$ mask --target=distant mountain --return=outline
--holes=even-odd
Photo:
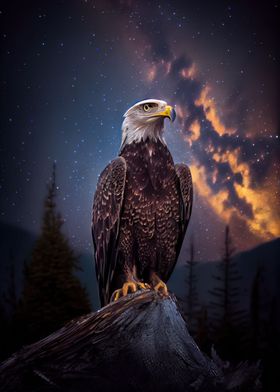
[[[234,256],[234,260],[241,276],[240,289],[240,298],[242,303],[242,307],[249,309],[250,294],[251,286],[257,270],[258,266],[263,266],[263,277],[265,294],[268,301],[274,297],[280,297],[280,238],[272,241],[262,244],[257,247],[247,251],[239,253]],[[218,261],[198,262],[196,268],[198,282],[197,286],[200,303],[208,307],[210,300],[209,290],[212,289],[215,282],[211,277],[217,274],[217,270]],[[91,296],[92,302],[95,308],[99,307],[97,284],[95,275],[93,255],[85,254],[81,256],[81,262],[84,272],[80,277],[82,281],[86,286]],[[186,292],[186,269],[184,265],[178,263],[167,285],[174,294],[183,300]]]
[[[235,255],[234,260],[242,278],[240,282],[240,297],[243,307],[248,309],[249,305],[251,285],[257,271],[258,267],[262,267],[263,281],[263,288],[267,301],[271,301],[275,297],[280,315],[280,238],[266,243],[248,251],[239,253]],[[23,229],[0,222],[0,292],[6,291],[9,284],[10,265],[12,259],[15,267],[16,286],[19,295],[22,288],[22,273],[24,261],[28,261],[36,239],[36,236]],[[200,303],[208,307],[210,299],[209,290],[212,289],[215,282],[212,277],[216,272],[218,261],[206,261],[197,263],[196,270],[198,280],[197,286]],[[82,271],[78,271],[77,275],[88,290],[90,297],[93,309],[99,308],[99,303],[97,285],[94,266],[93,254],[85,253],[80,256]],[[184,265],[178,263],[167,286],[179,297],[184,299],[186,292],[186,269]]]
[[[240,295],[239,297],[242,308],[249,310],[252,283],[258,268],[261,267],[262,271],[262,294],[268,304],[275,298],[280,315],[280,238],[264,243],[250,250],[236,254],[234,258],[238,270],[242,279],[238,282],[240,289]],[[217,266],[219,261],[198,262],[196,266],[197,284],[197,288],[200,304],[204,305],[209,309],[209,302],[213,299],[209,293],[216,283],[212,276],[217,274]],[[186,295],[186,275],[187,273],[185,265],[179,264],[176,268],[168,284],[169,287],[179,298],[184,299]]]

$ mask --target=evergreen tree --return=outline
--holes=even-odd
[[[280,351],[279,334],[280,336],[279,313],[279,300],[276,296],[272,298],[269,304],[266,304],[268,311],[268,317],[266,329],[266,335],[261,343],[260,352],[261,355],[258,357],[262,358],[262,362],[264,371],[263,377],[264,381],[264,390],[271,391],[280,391],[280,380],[278,375],[278,371]]]
[[[9,257],[9,280],[7,289],[3,296],[4,301],[6,310],[4,323],[5,329],[5,333],[3,336],[4,344],[2,345],[2,349],[1,356],[6,357],[14,352],[18,347],[18,339],[19,337],[15,315],[18,304],[16,289],[15,270],[15,261],[13,253],[10,248]]]
[[[196,327],[196,320],[198,313],[198,296],[196,287],[197,279],[195,272],[196,263],[194,259],[194,241],[192,237],[190,244],[190,258],[186,261],[187,275],[186,281],[187,285],[187,292],[185,304],[185,311],[189,329],[192,334],[194,334]]]
[[[204,352],[210,354],[212,343],[210,340],[209,333],[209,329],[208,312],[206,307],[202,306],[198,314],[197,319],[197,326],[195,339],[200,349]]]
[[[2,301],[2,299],[0,296],[0,362],[5,359],[7,351],[7,333],[8,327],[7,329],[8,324],[7,317]]]
[[[78,260],[61,230],[63,221],[60,215],[56,211],[56,204],[55,200],[57,187],[56,184],[56,168],[54,163],[51,181],[48,185],[47,197],[45,198],[43,221],[41,234],[37,241],[33,250],[30,263],[26,265],[24,273],[25,281],[21,300],[17,313],[17,320],[21,322],[21,327],[25,333],[24,339],[25,343],[34,341],[54,331],[62,326],[68,321],[74,318],[90,311],[90,304],[86,291],[81,285],[78,279],[74,274],[75,270],[79,269],[79,264]]]
[[[262,322],[261,317],[261,280],[262,272],[261,267],[258,267],[257,271],[252,284],[251,294],[250,301],[250,314],[252,331],[251,344],[251,352],[252,356],[256,358],[258,355],[260,347],[261,335],[261,326]]]
[[[239,292],[238,282],[241,278],[236,267],[236,263],[233,261],[232,256],[234,252],[234,249],[230,235],[229,226],[226,226],[225,232],[224,253],[222,260],[218,266],[218,275],[212,277],[217,281],[217,286],[210,290],[210,293],[215,299],[209,303],[213,309],[212,332],[212,338],[219,353],[227,358],[236,358],[241,356],[242,338],[241,330],[244,329],[244,312],[240,309]]]
[[[17,296],[16,292],[15,271],[15,263],[13,253],[11,249],[10,248],[9,257],[9,269],[10,267],[9,276],[9,283],[7,291],[8,292],[4,294],[4,297],[5,301],[8,306],[9,310],[10,318],[13,318],[14,315],[17,307]]]

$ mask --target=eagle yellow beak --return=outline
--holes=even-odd
[[[161,112],[153,114],[155,115],[153,116],[162,117],[168,117],[172,122],[174,121],[176,117],[176,113],[173,107],[169,105],[166,105],[165,110]]]

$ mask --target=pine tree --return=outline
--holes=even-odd
[[[241,331],[244,326],[244,312],[238,307],[240,306],[238,281],[240,281],[241,277],[238,272],[236,265],[232,258],[234,251],[235,251],[231,240],[229,226],[226,226],[225,232],[224,253],[222,260],[218,266],[218,275],[212,277],[217,281],[217,286],[210,290],[210,293],[215,299],[209,303],[213,309],[212,332],[212,338],[220,354],[228,358],[235,358],[239,356],[242,344],[241,341]]]
[[[17,307],[17,301],[18,303],[16,291],[15,272],[15,262],[12,250],[10,248],[9,257],[9,269],[10,267],[9,276],[9,283],[7,291],[8,292],[4,294],[4,298],[7,305],[8,305],[9,309],[10,318],[13,318],[14,315]]]
[[[8,328],[7,329],[8,324],[8,321],[6,313],[2,301],[3,303],[1,296],[0,299],[0,362],[5,359],[7,352],[7,334]]]
[[[17,313],[17,318],[21,323],[21,327],[25,332],[24,343],[34,341],[54,331],[62,326],[68,321],[74,318],[90,311],[89,299],[85,290],[81,285],[78,279],[74,274],[75,270],[79,269],[79,262],[62,231],[63,221],[59,213],[56,212],[56,167],[54,163],[51,181],[48,185],[48,190],[44,205],[44,211],[42,229],[41,234],[37,241],[33,250],[30,263],[26,265],[24,273],[25,281],[21,300]]]
[[[202,306],[198,314],[197,319],[197,327],[195,336],[195,340],[201,350],[202,351],[206,353],[210,354],[211,348],[211,344],[212,346],[209,336],[209,329],[208,312],[206,307]]]
[[[266,328],[265,327],[266,332],[264,338],[261,343],[259,358],[261,357],[264,370],[263,378],[264,380],[264,389],[270,391],[280,391],[280,380],[278,375],[278,371],[280,351],[279,334],[280,336],[279,317],[279,299],[275,295],[266,305],[268,312],[268,316]]]
[[[15,271],[15,261],[12,249],[10,249],[9,256],[9,277],[8,286],[6,291],[3,295],[3,298],[5,305],[6,310],[4,324],[5,328],[4,341],[2,345],[1,356],[5,357],[11,354],[18,348],[18,341],[19,335],[16,322],[15,315],[17,309],[18,303],[16,288]]]
[[[194,241],[192,237],[190,244],[190,258],[186,261],[187,275],[186,281],[187,285],[187,292],[185,304],[185,309],[186,317],[188,324],[190,332],[194,334],[196,327],[196,319],[198,312],[198,296],[196,287],[197,279],[195,272],[196,263],[194,259]]]
[[[257,357],[260,348],[261,332],[261,326],[262,322],[261,317],[261,285],[262,271],[261,267],[258,267],[257,271],[252,284],[250,302],[250,314],[252,331],[251,346],[251,353],[253,357]]]

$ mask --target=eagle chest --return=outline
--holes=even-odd
[[[129,154],[125,158],[127,162],[127,174],[125,190],[123,218],[135,234],[147,239],[151,239],[157,236],[164,236],[167,230],[177,232],[179,223],[179,201],[178,182],[172,158],[164,149],[157,149],[156,146],[148,146],[140,152],[143,154],[135,153]]]

